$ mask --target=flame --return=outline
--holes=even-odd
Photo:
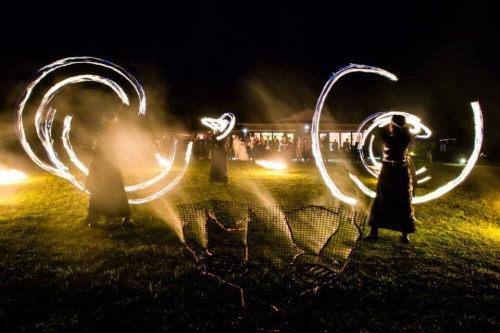
[[[18,170],[12,169],[8,170],[0,170],[0,185],[5,185],[10,184],[17,183],[28,178],[25,174]]]
[[[201,119],[202,124],[210,128],[215,132],[221,134],[216,137],[217,140],[221,140],[230,134],[235,125],[235,116],[231,113],[225,113],[217,119],[205,117]],[[229,118],[229,121],[226,119]]]
[[[286,168],[286,164],[278,162],[272,161],[260,160],[256,160],[255,163],[265,168],[270,169],[281,171],[285,169]]]
[[[165,168],[170,168],[172,165],[172,161],[170,161],[164,158],[163,159],[159,153],[155,153],[155,157],[157,158],[159,165]]]

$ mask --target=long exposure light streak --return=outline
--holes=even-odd
[[[441,196],[453,189],[466,178],[476,163],[480,153],[482,144],[484,128],[482,112],[478,101],[471,103],[473,114],[475,135],[474,142],[474,148],[470,157],[459,176],[453,180],[433,191],[423,196],[416,196],[412,198],[412,203],[417,204],[432,200]],[[367,188],[355,175],[349,174],[350,177],[363,193],[373,198],[377,195],[375,192]],[[427,180],[425,177],[422,181]]]
[[[183,177],[186,171],[190,161],[193,143],[191,141],[188,145],[185,156],[184,165],[181,171],[177,177],[170,183],[165,187],[157,192],[147,197],[140,199],[129,199],[130,204],[140,204],[148,202],[153,200],[163,195],[173,189],[179,182]]]
[[[139,190],[142,190],[164,178],[169,172],[173,166],[173,162],[175,158],[177,149],[177,140],[175,140],[173,144],[173,148],[171,153],[168,159],[162,158],[163,163],[160,164],[163,168],[162,172],[156,176],[142,183],[134,185],[125,186],[126,192],[131,192]],[[74,152],[69,139],[70,126],[72,117],[71,116],[67,116],[64,121],[63,134],[62,138],[63,144],[70,158],[73,163],[83,174],[88,175],[88,168],[81,161]],[[159,159],[157,155],[157,159]]]
[[[313,118],[311,130],[312,142],[312,149],[316,164],[325,183],[335,197],[342,201],[351,205],[356,204],[358,200],[341,192],[328,174],[324,164],[320,149],[319,138],[319,126],[322,109],[329,92],[338,79],[346,74],[354,72],[364,72],[378,74],[388,78],[393,81],[397,81],[397,76],[379,68],[364,65],[350,64],[332,75],[325,85],[318,99]],[[372,150],[374,137],[369,135],[376,127],[388,126],[390,119],[394,114],[401,114],[405,116],[407,121],[412,127],[410,131],[419,139],[425,139],[430,137],[431,132],[427,127],[423,125],[418,117],[405,112],[392,111],[390,112],[377,113],[365,119],[359,127],[356,136],[360,135],[362,138],[358,151],[362,161],[367,171],[374,176],[379,177],[377,172],[381,166],[376,160]],[[413,197],[412,202],[415,204],[426,202],[436,198],[446,193],[455,187],[466,178],[477,161],[479,156],[482,144],[484,127],[482,112],[478,101],[471,103],[473,115],[475,133],[474,144],[474,149],[471,155],[459,176],[445,185],[425,195]],[[368,188],[354,175],[349,172],[349,176],[363,193],[373,198],[375,197],[376,193]],[[369,156],[372,166],[367,165],[363,156],[363,149],[367,137],[370,137],[370,142],[368,148]],[[373,123],[364,133],[362,129],[371,119],[376,119]],[[425,167],[416,171],[418,175],[426,171]],[[420,183],[429,180],[429,176],[417,181]],[[422,131],[426,134],[418,134]]]
[[[15,112],[15,129],[21,144],[31,159],[42,168],[73,183],[78,188],[88,193],[83,183],[70,173],[68,167],[60,161],[54,149],[52,135],[52,126],[56,112],[49,104],[55,95],[66,85],[84,82],[95,82],[103,84],[111,88],[119,97],[123,104],[129,105],[129,99],[121,87],[113,81],[104,77],[96,75],[83,75],[73,76],[57,83],[46,92],[36,112],[35,121],[35,126],[38,137],[47,154],[48,158],[52,165],[45,162],[36,155],[28,142],[23,124],[23,113],[27,102],[37,84],[50,73],[56,70],[70,65],[85,64],[99,66],[109,69],[117,73],[127,80],[133,87],[138,96],[139,104],[139,115],[144,115],[146,111],[146,100],[144,90],[137,80],[123,68],[112,63],[98,58],[90,57],[71,57],[56,61],[40,69],[26,84],[17,102]],[[63,145],[73,164],[86,175],[88,175],[88,168],[78,158],[71,145],[69,138],[72,117],[65,116],[62,137]],[[129,199],[130,204],[139,204],[155,199],[169,191],[180,181],[186,170],[193,145],[189,144],[186,153],[186,157],[184,166],[180,173],[172,182],[148,197],[140,199]],[[171,156],[161,173],[155,177],[142,183],[125,187],[127,192],[141,190],[155,183],[166,176],[172,167],[177,147],[177,141],[175,141]]]
[[[328,174],[321,155],[319,139],[319,126],[322,109],[329,92],[333,85],[344,75],[355,72],[364,72],[377,74],[386,77],[391,80],[397,81],[397,77],[391,73],[382,69],[365,65],[351,64],[350,65],[340,69],[339,71],[333,74],[327,82],[321,93],[317,103],[313,117],[311,129],[312,145],[312,149],[316,164],[320,172],[323,179],[333,195],[342,201],[348,204],[353,205],[357,203],[357,199],[346,195],[341,192]]]
[[[405,116],[407,124],[410,125],[410,132],[415,135],[415,138],[420,139],[425,139],[430,137],[432,133],[428,127],[422,124],[419,118],[406,112],[392,111],[388,112],[382,112],[376,113],[368,117],[359,125],[356,133],[356,137],[361,137],[358,153],[360,154],[360,160],[367,171],[375,177],[378,178],[378,173],[373,170],[380,170],[381,164],[376,159],[373,153],[373,141],[375,136],[370,134],[375,128],[380,127],[388,126],[393,115],[401,115]],[[363,154],[366,138],[370,136],[370,143],[368,147],[369,160],[373,166],[368,166]],[[374,122],[365,130],[362,128],[371,120]],[[417,170],[417,175],[421,174],[425,169]],[[422,132],[423,130],[424,134],[416,134]]]
[[[225,113],[217,119],[206,117],[201,119],[202,124],[212,129],[216,133],[221,133],[216,138],[217,140],[221,140],[230,134],[235,125],[235,116],[231,113]]]

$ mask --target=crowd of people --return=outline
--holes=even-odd
[[[285,134],[280,137],[267,135],[234,135],[228,136],[228,152],[227,156],[229,160],[248,161],[253,161],[261,159],[268,160],[274,160],[278,159],[284,161],[309,162],[313,160],[312,143],[311,137],[306,135],[293,138]],[[330,158],[352,159],[352,154],[357,149],[356,145],[351,145],[348,138],[341,146],[337,140],[330,143],[326,140],[326,136],[322,135],[319,139],[321,154],[325,163]],[[203,136],[199,136],[193,137],[193,154],[196,159],[210,160],[212,157],[213,141],[210,134]]]

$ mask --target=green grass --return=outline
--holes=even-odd
[[[190,165],[187,174],[172,191],[150,203],[132,206],[134,220],[142,225],[140,229],[126,230],[118,227],[118,221],[110,220],[100,229],[83,228],[88,196],[68,182],[41,170],[31,172],[27,181],[19,184],[0,187],[0,332],[101,332],[116,331],[139,332],[268,332],[276,329],[285,332],[498,332],[500,328],[500,198],[499,194],[500,168],[490,166],[476,166],[470,176],[450,193],[430,202],[416,205],[417,232],[411,236],[411,245],[400,244],[397,233],[381,229],[378,243],[359,243],[340,281],[334,288],[323,288],[313,297],[299,295],[301,290],[279,276],[266,271],[243,280],[248,305],[242,309],[232,288],[219,288],[216,281],[199,273],[181,241],[176,205],[212,199],[250,203],[266,206],[296,203],[348,207],[334,198],[324,184],[314,164],[294,164],[285,172],[268,171],[248,162],[229,162],[230,185],[208,183],[209,162],[197,161]],[[361,199],[355,210],[367,211],[370,200],[353,187],[345,171],[349,168],[362,175],[357,165],[328,163],[329,172],[341,190]],[[460,167],[436,163],[427,166],[432,179],[417,190],[417,196],[427,193],[453,179],[461,171]],[[376,180],[363,176],[364,182],[373,189]]]

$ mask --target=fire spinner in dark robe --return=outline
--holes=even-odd
[[[121,169],[118,164],[118,142],[120,135],[117,123],[118,118],[116,114],[112,114],[109,118],[104,120],[98,132],[94,145],[91,158],[87,180],[87,188],[90,193],[90,197],[88,209],[88,213],[85,223],[88,227],[96,226],[100,216],[115,218],[122,218],[122,226],[136,226],[130,219],[131,211],[126,193]]]
[[[228,184],[228,141],[227,137],[220,140],[216,140],[217,132],[210,136],[209,140],[211,144],[211,162],[210,175],[209,177],[210,183],[218,182]]]
[[[369,233],[364,240],[378,240],[378,229],[382,228],[402,232],[401,241],[404,243],[409,243],[409,238],[407,234],[415,232],[415,220],[414,211],[412,203],[416,182],[415,167],[408,154],[408,151],[412,144],[411,137],[407,126],[405,117],[401,115],[393,115],[388,131],[386,128],[382,128],[380,133],[384,142],[384,155],[376,189],[376,196],[371,205],[368,222],[371,228]]]

